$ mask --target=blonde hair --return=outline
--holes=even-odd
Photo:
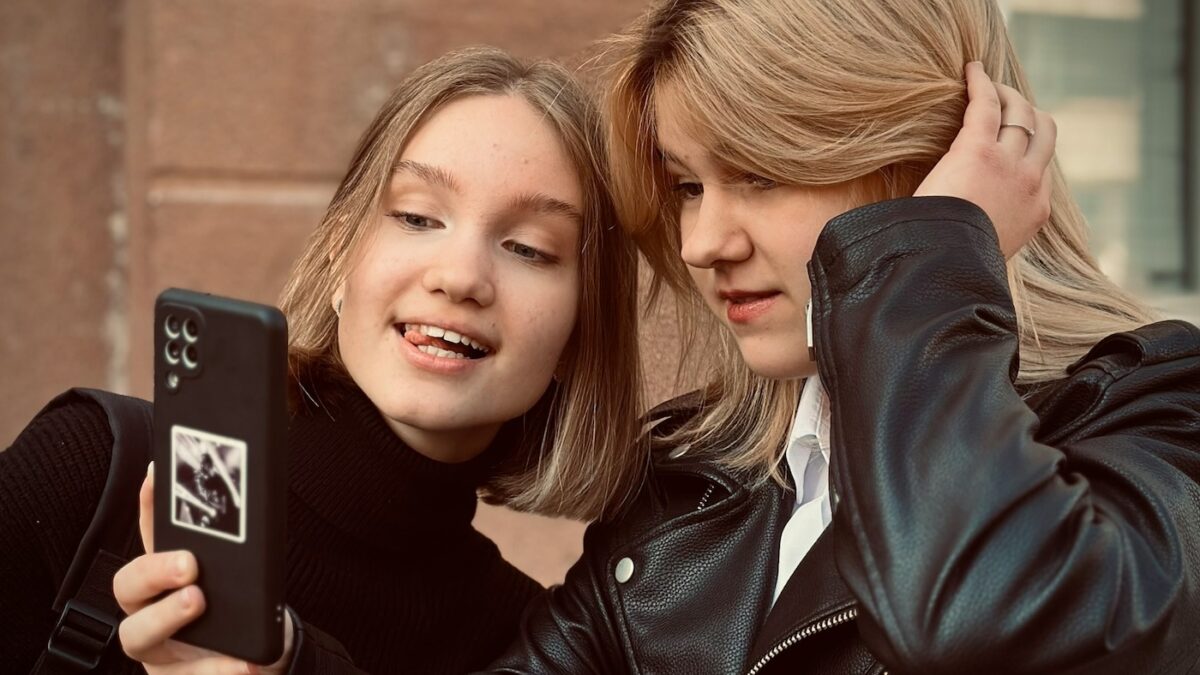
[[[1030,89],[1008,38],[1002,14],[993,0],[666,0],[657,3],[612,44],[616,55],[608,98],[614,189],[618,209],[655,273],[653,295],[664,283],[678,294],[693,334],[717,335],[719,357],[706,391],[704,412],[663,441],[713,447],[727,464],[780,478],[776,462],[799,397],[799,382],[769,380],[752,374],[737,353],[732,337],[704,308],[681,261],[677,211],[655,141],[655,89],[668,84],[680,110],[689,110],[691,129],[731,166],[783,183],[808,186],[847,184],[870,189],[876,199],[910,196],[949,147],[961,127],[966,101],[963,71],[966,62],[979,59],[993,79],[1012,86],[1032,101]],[[1063,377],[1065,368],[1105,335],[1153,321],[1152,313],[1102,274],[1087,247],[1086,224],[1055,162],[1049,224],[1009,263],[1009,280],[1019,324],[1020,384],[1033,384]]]
[[[580,271],[581,289],[577,323],[566,350],[559,380],[525,416],[520,446],[482,488],[483,499],[518,509],[589,519],[615,508],[630,494],[645,462],[644,446],[635,442],[636,418],[640,411],[637,341],[636,249],[619,227],[608,189],[603,127],[597,108],[567,71],[549,62],[524,64],[496,48],[474,48],[450,53],[417,69],[397,87],[363,135],[347,171],[326,212],[294,268],[280,303],[290,323],[289,357],[294,388],[291,399],[298,404],[313,396],[311,383],[351,383],[338,352],[336,316],[329,302],[382,208],[381,202],[403,148],[422,123],[450,101],[473,95],[513,95],[527,101],[555,131],[577,171],[584,197]]]

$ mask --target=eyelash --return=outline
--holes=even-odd
[[[556,263],[558,259],[533,246],[514,241],[505,241],[503,247],[525,261],[534,264],[551,264]],[[440,225],[436,220],[414,213],[402,211],[390,211],[385,215],[397,221],[406,229],[417,231],[431,229],[431,225],[418,225],[410,221],[415,219]]]
[[[418,219],[430,223],[436,223],[437,221],[422,215],[409,212],[399,211],[390,211],[385,215],[399,222],[401,226],[407,229],[416,229],[418,230],[429,229],[429,225],[417,225],[409,219]]]
[[[733,175],[731,182],[736,183],[747,184],[753,188],[764,191],[773,189],[779,185],[776,181],[748,172]],[[672,186],[672,190],[684,201],[689,201],[703,195],[703,184],[695,182],[679,182]],[[697,188],[699,192],[693,193],[689,191]]]

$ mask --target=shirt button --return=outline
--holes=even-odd
[[[634,563],[629,557],[625,557],[618,562],[615,569],[615,578],[617,582],[623,584],[630,580],[634,572]]]

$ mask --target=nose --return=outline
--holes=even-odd
[[[431,293],[442,294],[453,303],[473,302],[483,307],[489,306],[495,299],[492,262],[488,252],[488,242],[459,237],[449,245],[444,247],[430,260],[422,279],[425,290]]]
[[[730,195],[723,194],[719,189],[706,190],[698,208],[681,216],[681,256],[686,264],[695,268],[715,268],[723,264],[743,261],[749,257],[752,251],[752,242],[741,224],[742,215]]]

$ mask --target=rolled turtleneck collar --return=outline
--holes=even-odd
[[[411,535],[470,526],[477,504],[476,490],[512,446],[512,425],[505,425],[490,446],[473,459],[460,463],[444,463],[426,457],[403,442],[389,427],[379,411],[361,390],[355,388],[341,397],[334,409],[313,409],[301,411],[290,420],[289,437],[291,498],[299,498],[331,524],[358,539],[385,547],[400,534]]]

